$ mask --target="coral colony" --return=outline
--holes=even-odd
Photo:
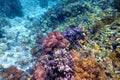
[[[63,0],[35,0],[37,1],[31,0],[0,0],[0,80],[120,80],[120,0]],[[31,5],[24,6],[29,3]],[[42,13],[42,9],[43,11],[45,13]],[[36,10],[38,11],[36,14]]]
[[[97,63],[96,58],[91,51],[86,51],[80,50],[79,52],[74,49],[67,49],[69,46],[76,45],[80,48],[83,48],[81,47],[82,45],[77,41],[83,39],[84,41],[85,35],[83,35],[84,29],[80,27],[73,27],[75,28],[70,28],[66,30],[62,33],[58,31],[54,31],[49,33],[43,41],[37,42],[40,45],[42,45],[42,51],[44,52],[39,51],[36,53],[39,54],[39,58],[38,56],[36,60],[36,64],[35,66],[33,71],[32,69],[32,75],[29,75],[13,66],[8,69],[4,70],[4,72],[2,76],[3,78],[7,78],[9,80],[29,80],[27,79],[34,80],[81,80],[85,79],[92,80],[108,80],[111,78],[115,79],[115,76],[110,73],[112,72],[107,71],[103,65]],[[119,43],[118,44],[114,44],[114,49],[116,50],[116,54],[114,53],[113,52],[110,56],[112,59],[113,55],[112,57],[113,54],[116,58],[117,61],[117,59],[119,55],[118,45]],[[116,66],[118,66],[116,61],[115,62]]]
[[[83,44],[79,43],[79,40],[84,40],[85,38],[84,34],[83,33],[83,28],[76,27],[74,28],[68,28],[63,34],[65,38],[69,41],[72,46],[75,45],[81,47],[82,45]]]
[[[67,39],[64,38],[62,34],[58,31],[55,31],[48,34],[48,35],[43,42],[42,45],[45,50],[46,51],[50,51],[54,49],[55,48],[63,48],[67,47],[68,43],[69,43]]]

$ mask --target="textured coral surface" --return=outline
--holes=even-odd
[[[62,34],[58,31],[55,31],[48,34],[48,35],[43,42],[42,45],[45,50],[46,51],[50,51],[54,48],[63,48],[67,47],[68,43],[69,43],[67,39],[64,38]]]

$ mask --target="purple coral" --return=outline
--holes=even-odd
[[[81,46],[81,43],[80,45],[79,40],[84,40],[85,38],[85,36],[83,34],[83,28],[77,27],[73,28],[68,28],[63,34],[66,39],[72,44],[70,45],[74,45]]]
[[[56,80],[61,79],[59,80],[63,79],[62,80],[64,79],[69,80],[71,80],[71,79],[73,76],[74,75],[73,64],[71,55],[68,53],[70,52],[68,52],[64,49],[58,49],[58,50],[51,52],[52,53],[47,55],[41,56],[38,60],[38,62],[42,64],[42,66],[44,66],[46,74],[46,76],[45,80]]]

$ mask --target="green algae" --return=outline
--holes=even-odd
[[[5,54],[4,51],[0,50],[0,54]]]

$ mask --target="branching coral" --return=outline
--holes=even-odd
[[[74,66],[75,72],[75,80],[108,80],[106,77],[106,75],[103,68],[101,66],[100,68],[100,64],[99,66],[95,60],[95,58],[90,55],[89,56],[85,58],[81,56],[80,55],[79,53],[75,52],[72,51],[71,54],[73,57]]]
[[[71,55],[66,50],[62,49],[60,49],[56,50],[56,51],[51,53],[47,55],[43,55],[38,59],[38,63],[42,65],[44,67],[46,74],[45,80],[64,80],[62,79],[67,80],[72,80],[73,74],[74,76],[73,64]],[[42,73],[38,71],[40,73],[37,73],[37,74],[41,73],[40,74]],[[34,71],[36,72],[37,70]],[[38,76],[39,78],[39,75]]]
[[[49,33],[47,37],[45,39],[42,44],[42,46],[44,49],[44,50],[49,52],[50,51],[54,48],[66,48],[68,44],[69,43],[67,39],[64,38],[62,34],[58,31],[54,31],[54,32]]]

